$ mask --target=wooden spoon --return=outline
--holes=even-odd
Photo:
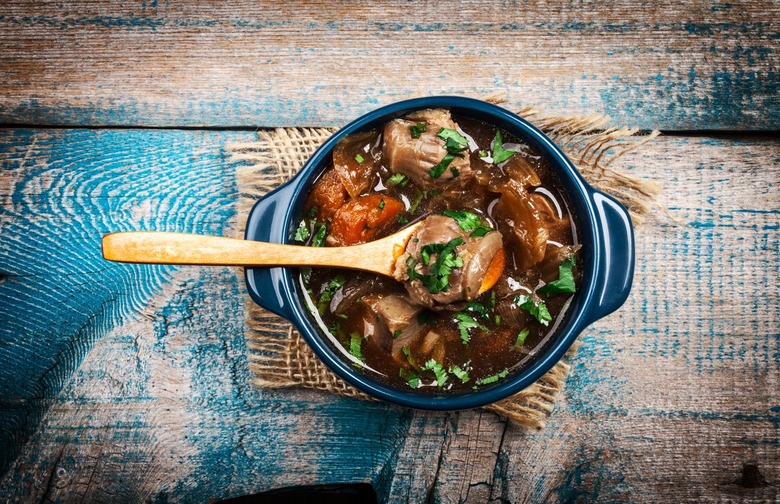
[[[308,266],[350,268],[373,272],[392,277],[396,261],[403,253],[411,236],[422,225],[421,221],[382,239],[358,245],[343,247],[315,247],[281,244],[204,235],[166,232],[124,232],[108,234],[103,237],[102,244],[103,257],[108,260],[122,262],[156,264],[210,265],[262,267],[279,266]],[[497,281],[503,267],[503,252],[498,273],[488,274],[483,282],[480,293],[489,289]]]

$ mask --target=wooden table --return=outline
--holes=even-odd
[[[0,4],[0,413],[0,496],[12,501],[205,502],[292,485],[361,482],[372,484],[380,502],[645,502],[767,502],[780,500],[780,137],[780,6],[775,2],[475,2],[423,3],[396,0],[374,4],[233,1],[223,2],[7,2]],[[614,168],[664,184],[659,201],[679,223],[657,210],[637,231],[638,260],[634,289],[624,308],[586,329],[568,382],[544,430],[530,431],[510,426],[488,412],[427,413],[302,390],[259,390],[251,385],[244,336],[244,284],[233,268],[121,266],[102,261],[98,241],[106,231],[148,229],[230,234],[245,217],[236,212],[235,164],[227,159],[226,144],[256,140],[257,128],[300,125],[337,126],[377,106],[417,94],[482,94],[505,90],[509,109],[533,104],[555,114],[609,113],[615,123],[665,133]]]

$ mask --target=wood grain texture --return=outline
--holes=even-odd
[[[0,471],[6,469],[57,394],[95,342],[113,328],[126,314],[139,312],[151,296],[170,279],[171,267],[109,264],[100,257],[100,238],[106,232],[136,229],[202,232],[216,234],[228,230],[232,223],[235,186],[219,146],[221,142],[245,138],[246,134],[198,132],[151,132],[134,130],[94,131],[86,130],[58,131],[0,130],[0,226],[0,395]]]
[[[2,136],[0,268],[6,275],[0,286],[0,360],[1,436],[10,469],[0,481],[0,495],[13,501],[52,500],[187,502],[234,496],[295,484],[366,481],[374,484],[383,502],[649,502],[770,502],[780,499],[780,265],[780,140],[772,137],[661,137],[616,165],[630,174],[665,181],[662,201],[683,224],[674,224],[660,213],[637,230],[637,273],[633,292],[624,308],[586,329],[574,363],[574,372],[544,431],[532,432],[512,428],[485,412],[429,413],[303,391],[260,391],[251,386],[243,336],[243,283],[234,270],[137,266],[103,270],[97,261],[97,237],[114,226],[219,232],[232,225],[234,196],[229,170],[220,154],[225,141],[247,137],[242,133],[17,130]],[[54,293],[46,289],[53,277],[59,287]],[[747,478],[753,466],[762,478]]]
[[[475,96],[505,90],[517,106],[536,105],[558,114],[593,112],[611,115],[618,124],[669,130],[776,130],[780,124],[780,73],[778,51],[780,4],[758,0],[735,3],[619,0],[606,5],[590,2],[486,2],[466,0],[446,5],[396,1],[360,3],[324,2],[258,2],[239,0],[218,3],[145,1],[132,3],[77,1],[65,3],[7,0],[0,7],[0,122],[37,125],[213,126],[338,126],[379,105],[420,94],[463,94]]]

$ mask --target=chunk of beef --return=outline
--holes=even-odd
[[[369,294],[361,297],[361,304],[365,306],[364,327],[369,331],[363,333],[385,352],[390,353],[394,347],[394,341],[413,321],[422,308],[412,304],[405,295],[397,294],[381,295]]]
[[[413,302],[431,308],[441,308],[458,301],[472,300],[477,297],[489,264],[502,245],[502,235],[497,231],[490,231],[482,237],[472,237],[460,228],[455,220],[447,216],[435,215],[427,218],[424,224],[411,238],[404,253],[397,259],[394,277],[404,283]],[[455,255],[462,261],[462,265],[451,269],[447,277],[446,288],[434,293],[421,276],[436,277],[435,267],[439,254],[429,254],[429,260],[426,265],[423,257],[425,250],[432,244],[446,245],[457,239],[463,242],[454,248]],[[410,278],[409,269],[412,269],[414,278]]]
[[[449,111],[441,109],[430,109],[411,114],[403,119],[397,119],[388,123],[384,130],[383,150],[388,163],[388,167],[392,172],[406,175],[415,183],[425,189],[438,185],[450,184],[465,185],[471,178],[471,172],[469,150],[467,149],[454,158],[443,173],[437,179],[431,176],[431,168],[439,164],[448,153],[443,140],[436,135],[443,128],[458,130],[458,126],[451,118]],[[419,123],[425,124],[425,131],[417,138],[412,137],[411,128]]]

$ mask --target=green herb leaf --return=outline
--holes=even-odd
[[[514,303],[518,305],[520,309],[525,310],[546,327],[552,319],[552,318],[544,302],[542,301],[536,302],[528,296],[524,295],[519,295],[514,298]]]
[[[387,179],[387,184],[391,186],[399,186],[404,187],[408,181],[408,178],[404,175],[400,173],[395,173]]]
[[[433,294],[445,291],[449,286],[449,276],[452,270],[463,266],[463,261],[454,251],[457,246],[463,243],[463,239],[459,237],[452,240],[445,245],[439,244],[431,244],[424,246],[421,250],[421,256],[426,266],[430,260],[430,254],[438,253],[437,259],[429,268],[431,274],[427,275],[418,273],[415,269],[418,261],[412,257],[407,258],[407,274],[411,280],[420,280],[427,289]]]
[[[548,296],[559,294],[572,294],[576,292],[576,287],[572,270],[575,264],[574,256],[561,262],[559,266],[559,278],[546,284],[537,290],[538,293]]]
[[[464,232],[471,233],[470,236],[479,237],[483,236],[492,230],[487,222],[482,217],[475,213],[464,210],[445,210],[441,214],[453,218]]]
[[[410,126],[410,131],[411,137],[415,139],[420,138],[422,132],[428,131],[427,130],[426,124],[422,122],[419,122],[415,125]]]
[[[326,287],[320,295],[318,303],[318,307],[321,313],[325,309],[326,305],[331,301],[335,294],[343,285],[347,281],[341,277],[336,277],[330,281]]]
[[[447,153],[441,161],[436,165],[431,168],[429,172],[431,178],[436,179],[440,177],[446,170],[450,163],[454,160],[456,156],[452,154]]]
[[[385,203],[384,199],[380,199],[380,201],[377,206],[378,209],[381,210],[385,207]]]
[[[359,163],[363,163],[365,160],[365,158],[359,153],[355,155],[355,160]]]
[[[529,329],[525,328],[523,328],[519,333],[517,336],[516,341],[514,347],[518,348],[522,347],[527,337],[530,333]]]
[[[476,380],[476,385],[483,385],[497,382],[498,380],[507,376],[509,370],[505,369],[500,372],[493,375]]]
[[[302,281],[303,281],[304,285],[308,286],[310,282],[311,276],[312,271],[310,267],[304,267],[300,269]]]
[[[454,316],[457,321],[457,325],[459,330],[462,342],[466,345],[470,340],[469,329],[476,328],[486,331],[489,330],[485,326],[479,323],[471,316],[462,312],[457,312]]]
[[[437,385],[440,389],[443,386],[447,379],[447,372],[445,368],[439,363],[434,359],[429,359],[425,364],[422,369],[427,370],[433,371],[436,377]]]
[[[397,217],[398,222],[402,224],[403,225],[408,224],[409,220],[405,215],[401,214],[400,213]]]
[[[420,387],[422,383],[418,375],[414,372],[401,367],[399,370],[399,376],[406,381],[411,388],[416,389]]]
[[[445,140],[445,147],[450,153],[454,154],[466,150],[469,146],[467,139],[456,130],[447,128],[442,128],[438,131],[437,135],[440,139]]]
[[[425,196],[423,192],[416,186],[414,186],[414,197],[410,203],[409,212],[413,214],[421,203]]]
[[[488,308],[483,304],[475,301],[471,301],[466,304],[465,310],[476,313],[483,317],[487,318],[488,314]]]
[[[302,220],[299,224],[298,228],[297,228],[294,236],[294,240],[301,242],[305,242],[310,235],[310,231],[308,226],[305,220]]]
[[[349,353],[354,357],[365,364],[365,358],[362,353],[361,348],[363,338],[358,332],[354,332],[350,334],[350,340]]]
[[[468,141],[460,133],[453,129],[445,128],[441,128],[437,134],[438,137],[445,141],[445,146],[447,153],[438,164],[432,167],[429,172],[432,179],[437,179],[442,175],[453,160],[457,157],[464,157],[460,153],[468,148]],[[457,176],[457,172],[453,170],[453,176]]]
[[[453,374],[464,383],[468,382],[470,379],[467,371],[463,369],[456,365],[451,365],[448,371]]]
[[[306,217],[311,219],[315,217],[317,215],[318,211],[318,209],[316,205],[312,205],[306,215]]]
[[[493,163],[497,165],[505,161],[515,154],[515,151],[507,149],[508,150],[503,149],[503,141],[501,133],[499,129],[496,129],[496,133],[493,141],[491,146],[492,148],[492,155]]]
[[[412,367],[417,368],[417,365],[414,359],[408,346],[404,346],[403,348],[402,346],[402,352],[406,358],[407,361]]]
[[[325,223],[316,223],[314,227],[315,233],[312,239],[311,244],[312,246],[319,247],[324,246],[327,233],[327,227]]]

